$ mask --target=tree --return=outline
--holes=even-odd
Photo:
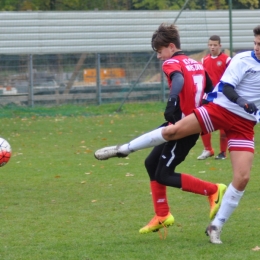
[[[35,11],[39,10],[46,11],[77,11],[100,10],[170,10],[180,10],[184,4],[186,0],[93,0],[26,0],[0,0],[0,11],[20,11],[31,10]],[[187,6],[188,9],[193,10],[209,10],[228,9],[228,0],[190,0]],[[232,0],[233,9],[249,9],[247,8],[255,9],[259,7],[259,0]]]
[[[133,5],[136,9],[155,10],[179,10],[184,5],[185,1],[186,0],[133,0]],[[192,0],[188,3],[187,8],[191,10],[200,10],[206,8],[204,9],[208,10],[228,9],[228,4],[227,0]],[[233,5],[233,9],[247,9],[249,8],[254,9],[259,7],[259,0],[234,0],[232,1]]]

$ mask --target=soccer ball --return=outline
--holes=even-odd
[[[9,143],[4,139],[0,137],[0,167],[4,166],[10,159],[11,157],[11,147]]]

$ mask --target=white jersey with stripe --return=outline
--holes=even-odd
[[[227,83],[233,86],[238,95],[245,99],[249,102],[253,102],[260,110],[260,60],[257,59],[253,51],[248,51],[237,54],[232,59],[230,63],[217,86],[214,88],[213,92],[209,93],[207,99],[209,101],[211,101],[244,118],[254,121],[258,121],[259,114],[259,110],[257,116],[248,113],[241,107],[237,104],[230,101],[223,93],[223,84]]]

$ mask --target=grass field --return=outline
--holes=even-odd
[[[144,160],[150,149],[133,153],[127,158],[98,161],[92,156],[95,150],[104,146],[123,143],[156,127],[163,122],[163,103],[148,103],[146,104],[125,104],[122,113],[114,113],[119,104],[87,107],[81,106],[64,106],[53,108],[25,108],[7,107],[1,109],[1,135],[9,141],[12,146],[13,154],[9,163],[0,170],[0,218],[1,222],[0,237],[0,260],[103,260],[107,259],[120,260],[155,260],[174,259],[181,260],[212,259],[231,260],[260,259],[260,250],[252,250],[260,245],[259,219],[260,213],[259,197],[260,193],[259,157],[260,129],[256,125],[256,153],[250,182],[241,203],[225,226],[221,237],[224,245],[212,245],[203,233],[208,223],[209,206],[206,197],[196,195],[172,188],[168,188],[168,195],[171,211],[175,218],[175,224],[168,229],[168,237],[164,240],[160,239],[158,233],[139,235],[138,230],[154,216],[151,200],[148,176],[144,167]],[[183,164],[178,167],[178,171],[192,174],[205,180],[229,184],[231,180],[230,160],[217,161],[212,158],[200,162],[195,158],[202,152],[202,144],[199,140]],[[212,136],[216,154],[219,148],[219,131]]]

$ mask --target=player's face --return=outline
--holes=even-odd
[[[157,58],[160,60],[164,61],[171,58],[175,51],[175,46],[173,44],[169,44],[169,46],[168,47],[164,47],[160,48],[157,52]]]
[[[208,45],[209,50],[211,55],[214,56],[218,56],[220,54],[221,50],[221,44],[217,41],[215,41],[209,40]]]
[[[257,58],[258,59],[260,60],[260,35],[256,35],[258,36],[255,36],[254,43],[254,51]]]

